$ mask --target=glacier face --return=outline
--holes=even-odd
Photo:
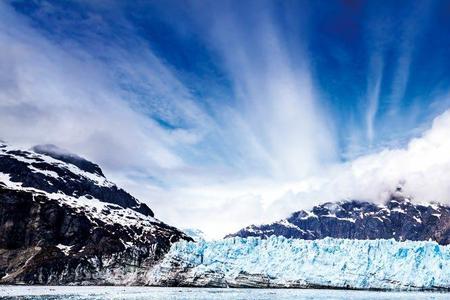
[[[393,240],[354,240],[327,238],[320,240],[303,240],[272,236],[267,239],[235,237],[211,242],[201,241],[197,243],[182,241],[174,244],[162,262],[150,271],[147,278],[149,284],[166,285],[240,287],[323,287],[369,289],[397,289],[401,290],[420,289],[446,289],[450,287],[450,247],[439,245],[435,242],[411,241],[400,242]]]

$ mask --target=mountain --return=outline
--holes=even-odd
[[[256,237],[267,238],[273,235],[301,239],[311,240],[322,239],[326,237],[352,239],[394,239],[398,241],[410,240],[415,241],[426,241],[431,240],[443,245],[450,244],[450,207],[438,204],[414,204],[411,199],[403,195],[400,188],[388,199],[384,205],[378,205],[373,203],[356,200],[322,204],[314,207],[310,211],[302,210],[294,213],[288,218],[269,224],[248,226],[226,237]]]
[[[263,288],[337,288],[360,289],[401,290],[450,290],[450,248],[449,244],[450,228],[450,207],[438,204],[416,204],[399,189],[389,197],[384,206],[362,201],[344,201],[319,205],[308,211],[303,210],[294,213],[288,218],[267,225],[249,226],[221,240],[207,241],[200,239],[196,242],[181,241],[175,244],[159,263],[150,270],[147,284],[169,286]]]
[[[172,286],[231,287],[323,287],[369,289],[449,289],[450,251],[448,246],[450,237],[450,207],[439,204],[415,204],[398,189],[384,205],[355,200],[327,203],[294,213],[289,218],[266,225],[249,226],[223,240],[205,241],[200,230],[188,229],[183,232],[156,219],[150,208],[107,179],[99,165],[52,145],[40,145],[28,150],[19,149],[0,142],[0,284],[94,284],[99,285],[120,284]]]
[[[41,145],[28,150],[18,149],[0,142],[0,283],[79,284],[139,284],[146,272],[161,259],[174,243],[180,240],[193,240],[184,233],[156,219],[152,210],[122,189],[106,179],[99,166],[83,158],[51,145]]]

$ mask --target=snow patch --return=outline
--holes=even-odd
[[[68,255],[70,252],[73,246],[69,246],[61,244],[59,244],[55,246],[60,249],[65,255]]]
[[[57,173],[53,171],[46,170],[42,170],[35,167],[31,165],[28,166],[28,168],[33,171],[32,172],[36,173],[40,173],[46,176],[51,177],[57,178],[59,177]]]

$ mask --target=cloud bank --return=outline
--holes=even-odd
[[[378,153],[360,157],[352,161],[329,168],[326,173],[319,177],[311,178],[303,183],[311,183],[303,190],[298,191],[295,195],[299,203],[311,203],[310,201],[317,203],[338,199],[358,199],[374,201],[382,204],[398,185],[402,186],[405,194],[412,196],[418,202],[435,202],[450,203],[450,185],[447,179],[450,169],[450,158],[448,154],[450,149],[450,110],[435,118],[431,128],[424,132],[422,136],[412,139],[405,148],[393,149],[386,149]],[[280,210],[284,210],[289,204],[290,200],[281,199],[272,204]]]

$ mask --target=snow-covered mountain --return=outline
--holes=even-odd
[[[273,235],[309,240],[322,239],[326,237],[353,239],[394,239],[398,241],[408,240],[417,241],[426,241],[431,240],[443,245],[450,244],[450,207],[439,204],[414,204],[410,198],[404,196],[400,189],[393,193],[384,205],[378,205],[373,203],[360,201],[345,201],[334,203],[327,203],[316,206],[308,211],[304,210],[293,213],[290,217],[270,224],[248,226],[226,237],[238,236],[243,237],[257,237],[266,238]]]
[[[129,283],[138,284],[142,274],[162,258],[174,242],[181,239],[192,240],[186,234],[156,219],[151,209],[111,182],[107,180],[99,166],[80,157],[51,145],[36,146],[31,150],[22,150],[0,143],[0,283],[35,283],[54,284],[75,283],[94,284]]]
[[[105,178],[99,166],[78,156],[50,145],[37,146],[30,150],[22,150],[0,143],[0,283],[81,284],[139,284],[165,286],[270,287],[324,287],[378,289],[450,289],[450,246],[446,246],[450,240],[450,207],[436,204],[415,204],[398,190],[384,205],[355,201],[320,204],[309,211],[300,211],[281,221],[266,225],[246,227],[232,237],[217,241],[205,241],[200,230],[187,230],[183,232],[156,219],[151,209]]]
[[[280,236],[272,236],[266,239],[255,237],[244,238],[236,237],[216,241],[195,243],[182,241],[174,245],[165,257],[148,275],[149,284],[178,286],[217,287],[253,287],[266,288],[270,287],[323,288],[384,289],[404,290],[419,289],[450,289],[450,246],[439,245],[435,242],[415,241],[400,242],[393,240],[353,240],[328,238],[317,240],[288,239]]]

